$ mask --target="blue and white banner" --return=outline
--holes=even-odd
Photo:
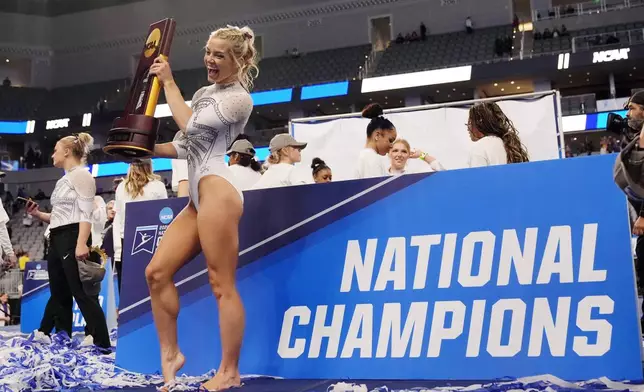
[[[47,303],[50,297],[48,274],[46,261],[35,261],[26,263],[23,278],[23,292],[21,302],[21,332],[26,333],[30,333],[39,328],[44,312]],[[99,295],[99,302],[108,319],[108,327],[116,322],[109,323],[109,319],[115,319],[116,310],[114,305],[115,297],[113,279],[111,285],[108,278],[113,276],[110,259],[106,264],[106,273],[101,285],[101,291]],[[75,300],[73,306],[73,331],[83,331],[86,325],[86,323]]]
[[[614,156],[593,157],[315,185],[246,192],[240,235],[238,286],[246,309],[246,326],[240,366],[242,372],[294,378],[411,379],[493,379],[506,376],[517,377],[548,373],[571,380],[605,377],[634,380],[642,378],[640,331],[626,201],[611,179]],[[149,374],[160,370],[158,340],[153,321],[144,270],[173,217],[185,206],[186,199],[143,202],[127,212],[124,249],[124,275],[116,365]],[[188,360],[182,372],[197,375],[217,367],[220,359],[217,306],[209,284],[202,254],[180,269],[175,278],[182,306],[178,321],[179,343]]]

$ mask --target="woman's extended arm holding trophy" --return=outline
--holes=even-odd
[[[171,110],[174,119],[179,129],[185,132],[185,130],[189,120],[193,113],[191,108],[186,104],[179,88],[174,80],[170,66],[163,56],[158,56],[149,71],[151,75],[156,75],[163,87],[166,100]]]
[[[191,108],[186,104],[178,86],[174,80],[170,66],[163,56],[159,56],[155,60],[154,64],[150,68],[150,74],[156,75],[163,87],[166,100],[171,110],[174,120],[181,131],[185,132],[186,127],[193,112]],[[161,144],[156,144],[154,148],[154,156],[168,158],[177,158],[179,155],[173,143],[165,143]]]

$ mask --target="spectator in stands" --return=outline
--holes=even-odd
[[[423,22],[421,22],[420,27],[420,36],[421,40],[426,41],[427,37],[427,28]]]
[[[41,201],[41,200],[45,200],[47,197],[43,190],[42,189],[38,189],[36,195],[34,196],[34,200]]]
[[[358,164],[355,177],[359,179],[377,177],[383,177],[388,175],[388,165],[384,156],[388,154],[393,144],[397,137],[397,132],[392,122],[387,119],[383,116],[384,112],[381,106],[376,102],[365,107],[362,112],[362,116],[371,120],[367,127],[367,140],[365,148],[360,153],[358,159]]]
[[[51,299],[54,309],[59,309],[54,318],[57,330],[66,332],[68,336],[72,336],[73,312],[73,299],[75,299],[92,335],[94,344],[104,353],[109,353],[111,346],[105,316],[100,306],[93,297],[85,292],[79,273],[79,264],[89,257],[91,241],[91,217],[96,187],[94,178],[84,167],[93,139],[88,133],[81,133],[62,138],[56,143],[52,157],[55,167],[65,169],[65,174],[57,183],[51,197],[52,213],[45,213],[40,211],[37,204],[30,200],[27,207],[28,213],[41,220],[50,224],[50,248],[48,254],[48,268]],[[36,339],[46,338],[41,330]],[[44,315],[43,320],[48,321],[52,315]]]
[[[300,57],[300,53],[298,49],[299,48],[293,48],[291,52],[291,57],[296,58]]]
[[[472,20],[470,16],[468,16],[465,21],[465,25],[466,31],[468,34],[472,34],[473,32],[473,24]]]
[[[405,42],[405,40],[402,34],[403,33],[399,33],[396,38],[395,42],[398,44],[401,44]]]
[[[552,34],[553,36],[553,38],[559,38],[560,34],[558,29],[555,27]]]
[[[394,175],[415,173],[420,171],[411,170],[406,166],[409,158],[421,160],[428,164],[427,169],[429,170],[422,170],[419,172],[434,171],[440,171],[445,170],[444,168],[437,159],[424,152],[417,150],[412,150],[409,143],[404,139],[398,139],[393,143],[392,148],[389,153],[390,165],[387,173]]]
[[[478,167],[514,163],[529,162],[529,157],[526,148],[522,143],[513,124],[496,103],[491,102],[474,105],[470,110],[467,126],[470,137],[474,144],[470,152],[468,167]]]
[[[261,164],[255,158],[255,150],[253,146],[244,134],[238,136],[237,140],[232,144],[226,153],[229,158],[229,167],[242,190],[250,189],[258,182],[261,177]]]
[[[177,197],[189,197],[188,173],[188,169],[187,160],[183,159],[171,159],[172,171],[172,190],[176,193]],[[175,135],[173,139],[175,141],[181,137],[182,131],[178,131]]]
[[[514,14],[513,19],[513,23],[512,25],[515,30],[519,27],[520,23],[520,22],[519,18],[517,14]]]
[[[411,34],[410,41],[413,42],[418,41],[419,39],[419,37],[416,31],[413,31]]]
[[[553,36],[552,32],[547,28],[545,28],[542,35],[543,39],[551,39]]]
[[[34,151],[34,160],[35,168],[41,168],[42,166],[43,160],[42,153],[40,149],[37,145]]]
[[[10,306],[8,302],[9,298],[8,299],[8,294],[3,292],[4,293],[0,293],[0,326],[6,326],[10,325],[11,317],[11,311]]]
[[[18,258],[18,263],[21,271],[25,271],[26,263],[30,261],[31,260],[29,255],[28,252],[21,249],[17,254]]]
[[[113,229],[114,257],[115,258],[119,292],[122,284],[122,244],[124,236],[126,205],[131,202],[138,201],[165,199],[168,197],[165,186],[158,175],[153,173],[151,160],[147,159],[133,161],[130,165],[126,178],[118,187],[115,194],[114,210],[115,214]]]
[[[562,24],[560,32],[560,35],[563,37],[568,36],[570,35],[569,31],[568,31],[566,26]]]
[[[268,158],[270,165],[263,175],[251,189],[258,189],[278,187],[304,184],[306,182],[297,178],[294,172],[294,164],[301,161],[301,152],[308,144],[299,142],[289,134],[279,134],[272,138],[269,145],[270,155]]]
[[[616,44],[620,42],[619,38],[614,35],[611,35],[607,37],[606,42],[607,45]]]
[[[495,41],[495,47],[494,45],[495,54],[499,57],[503,57],[505,51],[504,44],[503,40],[499,37],[497,37]]]
[[[513,50],[513,44],[511,36],[506,36],[504,43],[504,46],[505,52],[512,56]]]
[[[326,183],[332,181],[332,171],[322,159],[316,157],[312,161],[311,167],[312,169],[312,173],[313,179],[315,183]]]
[[[114,207],[114,200],[110,200],[106,205],[106,217],[107,219],[103,230],[101,234],[102,236],[102,249],[106,252],[107,256],[115,263],[114,257],[113,238],[113,222],[115,215],[113,207]],[[116,270],[116,266],[113,264],[113,271]]]
[[[10,77],[5,77],[5,80],[4,78],[2,86],[5,87],[11,87],[12,83],[10,79],[8,78]]]

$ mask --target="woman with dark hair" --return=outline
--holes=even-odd
[[[475,142],[470,154],[468,162],[468,167],[478,167],[514,163],[529,162],[529,156],[525,146],[523,145],[513,124],[496,103],[491,102],[474,105],[470,110],[467,126],[471,140]]]
[[[359,179],[377,177],[383,177],[388,175],[388,165],[386,161],[383,157],[390,151],[393,143],[397,138],[397,132],[391,121],[383,117],[384,112],[381,106],[374,102],[363,109],[362,116],[371,120],[367,127],[367,140],[365,148],[359,154],[359,161],[355,177]]]
[[[226,153],[229,158],[229,168],[233,173],[238,186],[243,190],[247,190],[254,186],[261,177],[261,165],[255,158],[255,149],[249,140],[244,137],[239,137],[231,146]]]
[[[332,172],[329,166],[321,159],[316,157],[312,161],[311,167],[312,169],[312,175],[315,183],[326,183],[332,181]]]

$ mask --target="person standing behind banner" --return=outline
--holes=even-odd
[[[9,231],[7,225],[10,219],[4,207],[2,202],[0,200],[0,247],[2,250],[3,258],[7,263],[13,267],[17,266],[18,261],[13,248]],[[2,172],[0,172],[0,178],[6,175]]]
[[[187,160],[183,159],[171,159],[172,175],[172,191],[176,193],[177,197],[189,197],[188,171],[188,165]],[[181,135],[183,131],[180,131],[175,134],[173,141],[176,141]]]
[[[41,212],[35,202],[30,200],[27,204],[27,212],[42,221],[50,224],[50,248],[48,254],[48,263],[49,285],[54,306],[58,310],[54,319],[57,331],[65,331],[71,338],[73,319],[73,299],[75,299],[88,326],[88,330],[92,332],[94,344],[108,354],[111,346],[105,316],[99,304],[84,290],[79,273],[79,262],[84,262],[89,256],[91,241],[91,220],[96,189],[95,180],[84,165],[93,139],[87,132],[62,138],[56,143],[52,157],[54,167],[65,169],[65,175],[57,182],[51,197],[52,212],[48,213]]]
[[[153,173],[151,159],[141,159],[135,160],[131,163],[126,177],[122,183],[118,186],[115,193],[113,234],[114,254],[115,263],[118,279],[118,288],[120,294],[122,283],[122,262],[123,258],[122,247],[124,236],[126,207],[127,203],[138,201],[142,201],[164,199],[168,197],[166,188],[160,177]]]
[[[8,302],[8,297],[7,293],[0,293],[0,326],[6,326],[10,325],[11,317],[11,311],[10,306]]]
[[[444,168],[436,158],[418,150],[412,150],[409,143],[404,139],[398,139],[393,144],[391,151],[389,152],[390,166],[388,173],[393,175],[406,174],[434,171],[434,172],[446,170]],[[428,164],[426,168],[430,170],[412,170],[407,167],[408,158],[419,159]]]
[[[299,142],[290,135],[285,133],[277,135],[271,139],[269,146],[270,154],[268,158],[270,165],[256,184],[251,189],[259,189],[306,184],[304,180],[297,179],[294,170],[294,164],[301,161],[301,150],[307,146],[307,143]]]
[[[392,122],[383,117],[384,112],[381,106],[375,102],[365,107],[362,112],[362,116],[371,120],[367,127],[367,140],[365,148],[359,153],[358,162],[355,178],[359,179],[377,177],[383,177],[388,175],[387,168],[388,168],[385,156],[390,150],[397,137],[397,132]]]
[[[469,168],[517,163],[529,162],[529,157],[526,148],[522,143],[512,122],[495,102],[491,102],[477,104],[470,108],[467,128],[471,139],[474,143],[468,158],[468,166]]]
[[[261,165],[255,158],[256,151],[250,141],[244,138],[245,135],[240,135],[236,141],[234,142],[226,153],[229,158],[229,167],[235,176],[235,178],[242,190],[246,190],[252,188],[262,176],[261,171]]]
[[[103,232],[107,219],[107,215],[106,204],[104,200],[100,195],[95,195],[93,204],[94,208],[92,215],[92,247],[96,247],[101,248],[103,241]]]
[[[312,161],[311,167],[312,171],[312,176],[315,183],[325,183],[332,182],[332,172],[329,166],[321,159],[316,157]]]

